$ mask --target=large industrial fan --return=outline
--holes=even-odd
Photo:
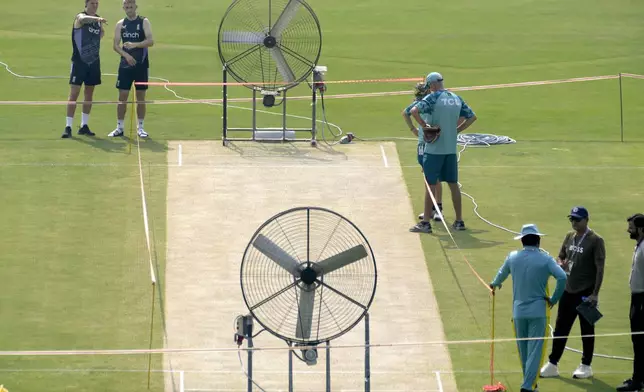
[[[330,210],[316,207],[302,207],[288,210],[275,215],[258,228],[244,252],[240,277],[243,296],[250,313],[240,324],[238,333],[246,338],[252,348],[252,320],[256,320],[263,328],[292,346],[302,346],[302,360],[311,366],[317,362],[317,345],[326,342],[327,390],[330,390],[330,351],[328,347],[330,341],[348,332],[364,318],[365,322],[365,389],[369,391],[369,339],[368,310],[375,295],[377,276],[375,260],[369,243],[357,227],[344,217]],[[289,390],[292,390],[292,360],[293,350],[289,350]],[[249,370],[252,359],[252,351],[249,351]],[[249,371],[249,389],[251,376]]]
[[[323,86],[322,74],[326,68],[317,66],[321,51],[321,31],[319,21],[310,6],[302,0],[234,0],[225,13],[220,24],[218,36],[218,49],[223,68],[224,87],[223,92],[223,133],[224,144],[229,140],[249,140],[249,138],[235,138],[227,136],[229,132],[252,132],[252,140],[297,140],[294,132],[301,131],[310,132],[312,137],[304,140],[315,142],[315,111],[316,91]],[[306,80],[311,74],[316,82],[312,84],[313,114],[313,121],[311,129],[292,129],[286,127],[286,106],[287,90]],[[248,128],[234,128],[228,126],[228,75],[232,76],[237,82],[251,89],[253,93],[252,126]],[[257,92],[263,96],[262,102],[265,107],[282,106],[282,128],[257,128]],[[276,104],[278,97],[280,102]]]

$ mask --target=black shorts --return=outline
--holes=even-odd
[[[100,59],[91,64],[88,64],[81,61],[73,61],[72,63],[69,84],[80,86],[84,83],[87,86],[101,85],[101,74]]]
[[[120,67],[118,71],[118,76],[116,84],[116,88],[122,90],[130,90],[133,82],[148,82],[148,72],[149,68],[144,66],[136,66],[125,68]],[[148,90],[148,85],[135,85],[135,90]]]

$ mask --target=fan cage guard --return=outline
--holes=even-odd
[[[312,7],[303,0],[269,0],[262,3],[268,5],[268,9],[259,11],[255,0],[234,0],[225,13],[220,24],[218,32],[218,54],[226,72],[230,74],[236,81],[251,89],[259,91],[283,92],[300,84],[310,76],[316,65],[321,53],[322,41],[322,34],[319,20]],[[253,36],[259,33],[267,35],[274,27],[280,15],[273,12],[282,10],[296,1],[301,7],[294,18],[302,17],[293,26],[289,24],[284,28],[276,45],[293,74],[293,81],[283,80],[277,80],[284,77],[279,70],[276,62],[265,44],[257,42],[253,45],[248,42],[230,42],[230,47],[222,46],[222,41],[225,34],[229,32],[238,34],[247,40],[253,40]],[[267,11],[268,21],[268,28],[255,14],[263,11]],[[243,29],[236,31],[226,31],[232,23],[235,28],[235,23],[242,23]],[[244,21],[235,20],[226,23],[229,16],[236,16]],[[250,16],[237,16],[236,11],[245,12]],[[292,49],[290,45],[299,45],[299,49]],[[261,80],[262,84],[257,84]]]
[[[270,218],[257,229],[244,252],[240,272],[240,283],[245,304],[253,317],[265,330],[288,343],[307,345],[314,345],[335,339],[353,329],[366,315],[375,295],[377,280],[377,270],[373,252],[366,238],[357,226],[343,216],[333,211],[318,207],[297,207],[279,213]],[[303,263],[307,261],[306,253],[308,248],[310,262],[319,261],[357,245],[364,245],[368,256],[321,277],[320,280],[358,302],[361,306],[355,304],[323,285],[316,285],[310,338],[303,338],[296,336],[296,328],[300,321],[298,301],[301,284],[289,288],[277,295],[275,294],[294,284],[296,280],[292,275],[256,249],[252,244],[259,234],[263,234]],[[318,234],[325,221],[336,221],[336,226],[323,241],[318,241],[312,236]],[[302,234],[301,221],[302,215],[307,218],[304,222],[309,229]],[[285,236],[279,241],[270,233],[280,232]],[[275,297],[257,307],[261,303],[271,296]],[[346,241],[345,235],[351,235],[351,241]],[[335,246],[331,243],[336,235]]]

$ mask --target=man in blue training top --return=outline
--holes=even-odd
[[[427,95],[431,92],[428,86],[422,82],[416,84],[414,92],[415,97],[414,101],[403,110],[402,115],[404,120],[412,133],[418,137],[417,154],[418,162],[422,169],[426,143],[424,139],[424,134],[421,128],[415,128],[411,120],[410,113],[411,109]],[[435,196],[439,208],[442,212],[442,188],[439,181],[436,191]],[[433,207],[432,201],[424,181],[423,182],[423,189],[425,189],[425,204],[429,203],[431,210]],[[432,218],[435,220],[440,221],[440,216],[433,208]],[[423,114],[422,117],[427,122],[431,122],[431,115],[427,114]],[[419,215],[418,219],[423,220],[424,218],[424,212]]]
[[[71,138],[73,121],[76,109],[76,103],[83,84],[85,85],[81,124],[77,134],[91,136],[96,134],[89,129],[88,124],[95,86],[101,85],[100,42],[104,34],[103,24],[107,24],[107,20],[97,15],[99,0],[85,0],[85,8],[83,12],[77,14],[74,20],[71,37],[72,43],[72,63],[69,82],[70,90],[66,112],[66,125],[61,138]]]
[[[154,45],[151,25],[149,19],[138,14],[136,0],[123,0],[123,6],[126,16],[117,23],[114,34],[113,50],[121,56],[118,72],[116,87],[119,91],[117,110],[117,127],[107,137],[118,137],[124,135],[124,123],[129,95],[132,84],[135,83],[135,92],[137,104],[137,114],[138,120],[137,133],[139,137],[144,138],[149,137],[144,128],[144,121],[146,113],[146,92],[149,86],[136,84],[138,82],[148,82],[149,74],[149,47]]]
[[[477,118],[475,114],[462,98],[444,88],[442,75],[436,72],[432,72],[427,76],[426,81],[432,92],[411,109],[410,113],[424,130],[437,126],[441,128],[438,138],[426,144],[423,165],[423,170],[432,193],[435,194],[438,180],[448,183],[452,197],[456,218],[452,226],[456,230],[465,230],[465,226],[462,216],[462,207],[461,194],[458,182],[457,135],[469,127]],[[413,232],[432,233],[430,221],[424,220],[431,215],[431,207],[426,205],[424,214],[425,218],[409,230]],[[431,123],[429,124],[422,118],[421,114],[431,114]]]
[[[510,274],[512,275],[513,289],[513,318],[515,334],[518,339],[532,338],[545,338],[549,309],[557,303],[564,292],[567,276],[563,269],[558,265],[555,259],[540,249],[540,237],[542,236],[535,224],[527,224],[522,227],[521,232],[515,239],[521,239],[523,246],[522,250],[514,251],[510,253],[494,279],[490,284],[490,288],[494,290],[500,287]],[[543,339],[534,339],[532,340],[516,340],[523,370],[523,383],[521,387],[521,392],[527,392],[536,390],[536,382],[540,366],[545,356]],[[550,276],[554,276],[556,280],[556,288],[551,298],[547,294],[547,287]]]

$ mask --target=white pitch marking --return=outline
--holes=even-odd
[[[444,391],[441,378],[440,375],[440,371],[435,371],[439,392],[443,392]]]
[[[384,164],[384,165],[387,169],[389,167],[387,158],[383,145],[380,145],[380,147]]]

